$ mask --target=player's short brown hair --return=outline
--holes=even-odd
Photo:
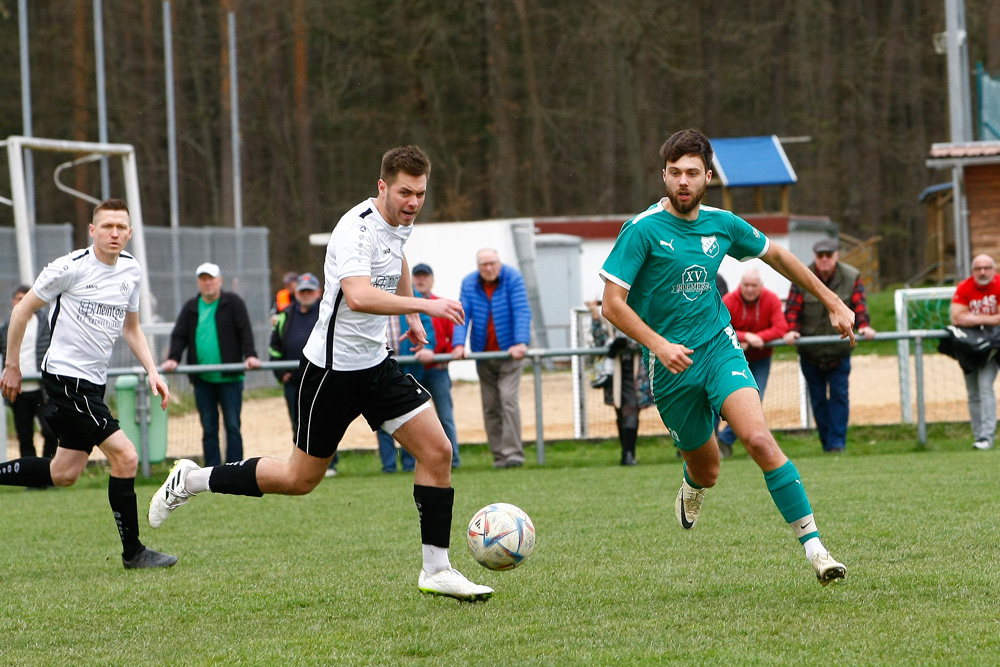
[[[714,152],[709,140],[703,133],[696,129],[686,129],[677,132],[670,136],[662,146],[660,150],[660,155],[664,164],[677,161],[686,155],[696,155],[702,158],[706,171],[711,170]]]
[[[96,219],[97,214],[101,211],[107,210],[110,211],[124,211],[130,217],[129,209],[125,201],[116,198],[112,198],[101,202],[95,206],[92,219]]]
[[[431,169],[431,163],[429,157],[416,145],[397,147],[389,150],[383,155],[380,176],[381,180],[390,185],[394,182],[400,172],[413,176],[430,175]]]

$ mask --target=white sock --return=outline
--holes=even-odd
[[[212,470],[211,466],[208,468],[200,468],[190,471],[185,478],[184,488],[190,493],[195,494],[205,491],[210,491],[209,484],[210,477]]]
[[[827,549],[823,545],[818,537],[814,537],[807,540],[804,544],[805,553],[807,558],[811,560],[816,553],[826,553]]]
[[[422,545],[423,561],[423,570],[429,574],[434,574],[451,567],[449,556],[449,550],[445,548],[424,544]]]

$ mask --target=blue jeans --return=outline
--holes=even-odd
[[[203,450],[205,467],[221,465],[219,427],[219,411],[221,407],[226,437],[226,462],[230,463],[242,460],[243,452],[241,430],[241,410],[244,383],[240,381],[221,383],[198,382],[194,384],[194,395],[203,430]]]
[[[452,446],[453,453],[451,466],[457,469],[460,464],[459,449],[453,409],[453,404],[451,394],[451,381],[447,368],[424,369],[420,383],[430,392],[439,419]]]
[[[825,369],[800,358],[800,366],[807,384],[810,401],[822,446],[824,451],[843,451],[846,446],[846,436],[849,413],[849,375],[851,368],[849,355],[832,368]]]
[[[747,364],[758,386],[760,395],[760,399],[763,404],[765,389],[768,381],[772,358],[768,357]],[[724,444],[733,445],[737,438],[731,427],[727,424],[726,428],[719,434],[718,440]]]
[[[392,473],[396,472],[396,459],[397,451],[395,441],[392,436],[381,429],[377,429],[377,433],[379,453],[382,465],[382,472],[387,473]],[[400,446],[399,451],[403,472],[413,472],[416,460],[406,449]]]

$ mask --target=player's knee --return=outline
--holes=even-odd
[[[298,477],[291,481],[286,490],[287,495],[306,495],[313,491],[318,485],[322,479],[322,476],[318,477],[308,476],[310,477]]]
[[[778,446],[773,436],[767,428],[761,428],[753,430],[740,439],[750,456],[756,460],[761,456],[767,456],[774,452]]]
[[[73,485],[79,477],[79,472],[74,470],[65,470],[51,469],[50,473],[52,480],[52,484],[57,487],[68,487]]]
[[[435,441],[434,446],[427,446],[423,448],[419,456],[415,456],[422,466],[426,466],[432,469],[445,469],[450,467],[453,453],[450,442],[445,438]]]

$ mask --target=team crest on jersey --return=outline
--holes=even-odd
[[[128,296],[131,289],[131,286],[129,282],[125,281],[120,286],[120,291],[124,296]]]
[[[681,282],[675,285],[671,288],[673,293],[682,293],[685,298],[690,301],[695,301],[704,293],[711,290],[712,286],[708,279],[710,274],[705,267],[698,265],[692,265],[682,271]]]
[[[716,235],[705,237],[701,237],[701,243],[703,251],[708,257],[713,258],[717,256],[720,250]]]

